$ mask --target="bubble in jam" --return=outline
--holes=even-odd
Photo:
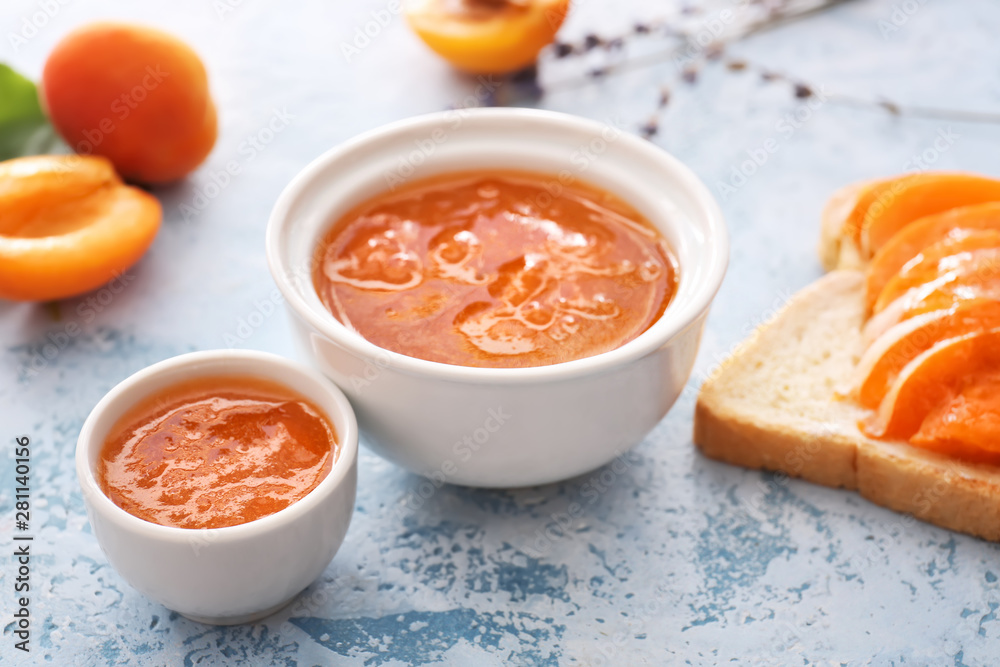
[[[321,243],[313,281],[324,306],[345,326],[382,348],[421,359],[464,366],[513,368],[554,364],[596,355],[619,347],[636,338],[660,318],[676,291],[679,270],[673,252],[657,229],[636,210],[615,195],[575,179],[539,173],[504,171],[477,171],[448,174],[416,182],[372,198],[334,222]]]

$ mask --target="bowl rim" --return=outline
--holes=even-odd
[[[605,372],[646,356],[676,337],[696,322],[709,307],[720,287],[728,265],[729,237],[721,209],[705,184],[685,165],[666,151],[631,133],[623,132],[615,142],[658,161],[680,187],[688,192],[704,221],[706,242],[698,248],[699,260],[708,264],[707,279],[696,285],[689,303],[683,308],[673,308],[673,302],[646,331],[620,347],[591,356],[555,364],[517,368],[472,367],[432,361],[410,356],[378,346],[347,328],[327,311],[318,312],[303,296],[290,278],[293,274],[285,260],[284,233],[292,219],[291,212],[297,202],[332,163],[363,149],[367,143],[383,141],[395,134],[403,143],[413,131],[429,132],[453,120],[455,110],[420,115],[383,125],[355,136],[322,153],[295,175],[278,197],[268,220],[265,243],[268,266],[274,280],[289,307],[317,331],[357,356],[377,359],[396,370],[415,375],[460,382],[489,382],[499,384],[549,382]],[[600,122],[561,112],[521,108],[475,108],[461,110],[464,123],[514,120],[537,125],[556,125],[599,136],[606,126]]]
[[[144,368],[127,377],[106,393],[88,415],[78,437],[75,455],[76,472],[86,504],[103,518],[112,520],[121,528],[144,537],[173,543],[188,542],[200,534],[212,533],[212,542],[232,542],[258,537],[301,518],[316,507],[345,483],[358,457],[358,427],[354,411],[345,395],[333,382],[315,370],[276,354],[254,350],[218,349],[186,353],[165,359]],[[246,523],[217,528],[184,528],[153,523],[133,515],[115,504],[100,488],[89,461],[92,448],[104,444],[95,440],[94,433],[97,421],[115,402],[126,401],[133,404],[147,396],[140,391],[143,384],[162,374],[218,362],[223,360],[271,364],[278,372],[273,376],[260,376],[283,385],[282,377],[290,373],[304,376],[326,391],[343,419],[345,428],[337,431],[340,452],[327,476],[304,497],[277,512]],[[133,392],[138,393],[139,399],[130,398]],[[310,396],[305,396],[313,403],[320,403]],[[332,422],[334,415],[326,415]]]

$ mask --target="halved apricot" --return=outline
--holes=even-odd
[[[68,155],[27,157],[0,162],[0,298],[20,300],[52,300],[76,295],[96,288],[122,273],[142,256],[155,237],[162,217],[160,205],[156,198],[137,188],[125,186],[104,157]]]
[[[880,250],[896,233],[915,220],[955,208],[983,203],[1000,201],[1000,180],[973,174],[945,172],[926,172],[903,176],[870,189],[851,213],[850,221],[859,234],[859,246],[864,256],[870,257]]]
[[[947,237],[964,236],[973,230],[990,229],[1000,230],[1000,201],[983,204],[962,207],[922,218],[906,226],[891,238],[873,257],[869,266],[866,285],[866,305],[871,310],[887,282],[921,251]]]
[[[932,411],[949,402],[963,390],[973,376],[983,376],[1000,372],[1000,329],[991,329],[941,341],[912,360],[898,376],[873,417],[860,423],[867,436],[908,440],[920,430],[924,421]]]
[[[853,395],[862,406],[871,409],[877,408],[902,370],[912,360],[941,340],[1000,327],[1000,302],[988,298],[970,301],[960,302],[950,309],[928,312],[898,323],[873,342],[862,356],[856,368]]]
[[[991,267],[994,273],[1000,270],[1000,230],[972,230],[966,233],[956,233],[926,248],[904,265],[900,271],[887,282],[873,305],[873,312],[877,313],[908,291],[921,285],[929,283],[940,277],[969,275],[973,281],[980,275],[986,276],[985,270]]]
[[[457,68],[474,73],[506,73],[524,68],[535,62],[540,51],[553,40],[569,9],[570,0],[409,0],[405,5],[406,19],[419,37],[433,50]]]

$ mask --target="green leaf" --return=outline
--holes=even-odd
[[[22,156],[68,152],[68,148],[61,140],[41,108],[35,84],[6,65],[0,63],[0,161]]]

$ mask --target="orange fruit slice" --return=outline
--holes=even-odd
[[[877,252],[899,231],[915,220],[963,206],[1000,201],[1000,180],[977,175],[954,172],[923,172],[870,183],[857,195],[853,208],[846,212],[844,232],[857,246],[863,259],[869,258]]]
[[[907,440],[919,432],[926,418],[935,410],[939,411],[974,383],[970,381],[975,377],[982,378],[1000,372],[1000,329],[991,329],[941,341],[920,354],[906,365],[894,382],[874,415],[860,424],[863,432],[872,437]]]
[[[969,377],[949,400],[941,403],[929,412],[918,431],[909,441],[913,444],[959,458],[996,465],[1000,463],[1000,368],[992,366],[977,370],[973,376]]]
[[[981,275],[972,274],[955,276],[952,272],[909,291],[872,316],[865,325],[862,334],[862,341],[866,348],[896,324],[924,313],[949,309],[962,302],[980,299],[1000,300],[1000,272],[988,267]]]
[[[891,238],[874,256],[869,265],[866,288],[867,307],[871,309],[887,282],[919,253],[928,247],[949,237],[968,234],[971,230],[992,229],[1000,230],[1000,201],[983,204],[962,207],[922,218],[906,226]]]
[[[901,270],[886,283],[873,306],[873,312],[878,312],[910,290],[948,275],[967,276],[972,280],[1000,273],[1000,230],[974,230],[967,232],[958,232],[926,248],[903,266]]]
[[[871,409],[877,408],[902,370],[911,361],[939,341],[981,331],[1000,327],[1000,302],[987,299],[960,302],[950,309],[924,313],[896,324],[874,341],[861,357],[855,372],[853,395],[862,406]]]
[[[989,202],[1000,201],[1000,181],[983,176],[961,173],[937,172],[927,172],[904,176],[882,186],[871,196],[864,198],[870,204],[863,210],[854,209],[852,220],[858,225],[860,247],[865,257],[870,257],[879,250],[898,232],[910,223],[923,217],[943,212],[954,208]]]

